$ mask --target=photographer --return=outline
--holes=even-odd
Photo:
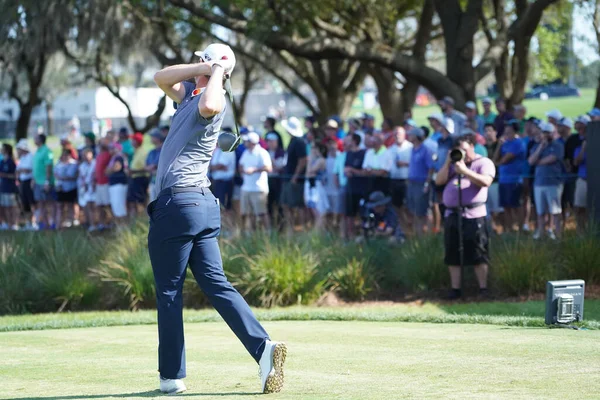
[[[445,246],[445,262],[449,268],[452,290],[448,299],[457,299],[462,296],[461,285],[461,266],[470,265],[474,266],[480,290],[480,296],[487,296],[487,278],[489,259],[489,247],[486,203],[488,194],[488,187],[492,184],[496,171],[493,163],[490,159],[476,154],[474,149],[475,143],[475,137],[471,133],[457,138],[454,146],[436,177],[436,185],[446,185],[443,194],[443,203],[447,207],[444,224]]]
[[[376,191],[370,194],[369,198],[362,211],[363,227],[363,237],[359,241],[373,237],[387,239],[390,244],[402,244],[405,240],[405,236],[398,222],[398,218],[396,213],[391,205],[391,197],[386,197],[382,191]]]

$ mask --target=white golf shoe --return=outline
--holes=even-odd
[[[286,358],[287,348],[284,343],[266,340],[264,351],[259,362],[259,372],[261,380],[262,388],[263,393],[273,393],[281,391],[284,381],[284,375],[283,366]]]
[[[160,391],[167,394],[174,395],[186,391],[187,389],[182,379],[167,379],[160,377]]]

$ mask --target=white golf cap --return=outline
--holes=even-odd
[[[491,98],[490,97],[486,97],[482,99],[482,104],[490,104],[490,106],[493,102]]]
[[[539,125],[539,127],[542,132],[546,132],[553,133],[554,131],[554,125],[548,122],[541,122]]]
[[[555,109],[553,109],[546,113],[546,117],[551,118],[552,118],[558,121],[558,120],[562,119],[563,115],[562,114],[559,110]]]
[[[575,121],[575,123],[581,123],[585,125],[587,125],[590,121],[591,123],[591,118],[587,115],[580,115]]]
[[[473,101],[469,101],[465,103],[465,108],[468,109],[475,110],[477,109],[476,105]]]
[[[220,60],[231,60],[231,66],[225,70],[225,74],[230,75],[235,67],[236,61],[235,55],[230,47],[224,44],[217,43],[213,43],[208,46],[202,51],[196,51],[194,54],[199,57],[206,62],[216,62]]]
[[[245,135],[245,139],[244,140],[254,144],[258,144],[260,141],[260,136],[255,132],[250,132]]]
[[[28,141],[27,139],[20,139],[16,146],[16,149],[29,152],[30,150],[29,146]]]
[[[338,122],[333,119],[329,119],[326,124],[325,127],[326,128],[336,129],[336,131],[339,127]]]
[[[282,121],[281,124],[286,131],[291,135],[295,137],[302,137],[304,134],[300,120],[296,117],[292,117],[290,118]]]
[[[559,121],[559,125],[561,125],[569,128],[572,129],[574,125],[572,120],[566,116]]]
[[[437,121],[442,125],[444,125],[445,121],[445,117],[440,113],[435,113],[433,114],[432,114],[427,117],[428,119],[432,119]]]

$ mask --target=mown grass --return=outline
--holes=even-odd
[[[256,235],[250,237],[221,240],[225,273],[251,305],[262,307],[308,305],[332,291],[343,299],[353,301],[376,299],[402,298],[406,295],[426,293],[427,297],[444,293],[448,285],[447,271],[443,263],[442,237],[438,235],[410,241],[402,246],[391,246],[384,242],[373,241],[363,245],[346,243],[331,235],[300,234],[291,240],[275,235]],[[11,314],[39,312],[154,308],[155,303],[153,275],[147,251],[147,223],[139,223],[104,236],[91,236],[81,231],[69,231],[54,233],[0,233],[0,314]],[[582,237],[569,234],[562,242],[534,241],[525,236],[507,236],[493,240],[490,286],[498,296],[530,296],[544,292],[546,280],[583,279],[589,284],[600,284],[597,263],[600,252],[600,239],[592,234]],[[185,306],[195,308],[206,306],[208,302],[189,272],[184,291]],[[475,289],[472,271],[466,268],[467,291]]]
[[[441,303],[377,305],[333,307],[316,307],[296,306],[283,308],[255,309],[256,316],[263,321],[355,321],[390,322],[464,323],[530,327],[544,327],[544,303],[540,301],[521,302]],[[136,312],[121,311],[62,313],[6,316],[0,317],[0,332],[29,330],[59,329],[156,324],[156,311],[143,310]],[[600,300],[586,300],[583,321],[579,326],[591,329],[600,329]],[[210,309],[198,310],[185,309],[183,319],[187,322],[214,322],[222,320],[215,311]]]
[[[572,399],[595,398],[600,391],[600,364],[599,332],[563,330],[510,328],[490,325],[480,325],[344,321],[340,322],[322,321],[277,321],[264,324],[271,337],[287,342],[288,348],[284,389],[280,394],[268,395],[268,399],[344,399],[443,399],[447,398],[524,399]],[[153,325],[25,332],[0,333],[0,373],[3,385],[2,399],[58,400],[120,398],[160,398],[156,365],[156,329]],[[260,390],[256,365],[226,325],[219,323],[186,324],[187,392],[183,397],[217,399],[255,399]]]

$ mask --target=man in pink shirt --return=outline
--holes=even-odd
[[[467,134],[457,138],[453,150],[462,150],[463,156],[461,160],[453,162],[451,155],[448,156],[445,163],[438,173],[436,179],[436,185],[446,185],[443,194],[443,202],[446,207],[444,226],[445,244],[445,262],[449,268],[452,290],[449,299],[457,299],[461,297],[461,266],[474,266],[480,289],[480,295],[486,297],[488,293],[487,286],[487,279],[489,260],[489,236],[486,218],[487,214],[486,204],[488,193],[488,187],[492,184],[496,171],[493,162],[488,158],[476,154],[474,148],[476,140],[473,134]],[[463,258],[461,259],[459,248],[459,223],[462,219]],[[460,188],[458,179],[460,175]]]

